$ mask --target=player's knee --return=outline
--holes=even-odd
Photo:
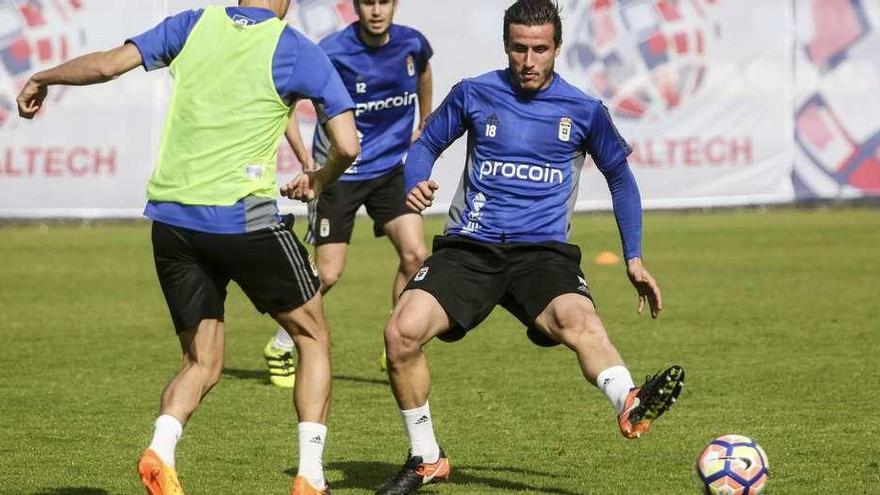
[[[293,338],[296,343],[300,345],[320,345],[325,348],[329,349],[330,345],[330,334],[329,329],[326,324],[322,324],[320,319],[316,318],[309,318],[304,321],[297,321],[294,327]]]
[[[341,270],[327,270],[320,273],[320,277],[322,286],[322,292],[325,293],[337,283],[341,276],[342,272]]]
[[[421,342],[415,336],[415,329],[411,321],[401,318],[402,315],[397,315],[390,319],[386,327],[384,336],[386,348],[387,357],[390,363],[407,360],[417,356],[421,348]]]
[[[309,345],[317,343],[329,348],[330,337],[329,333],[329,329],[325,322],[321,313],[322,309],[321,305],[311,301],[307,305],[293,311],[276,315],[276,319],[281,326],[289,333],[297,344],[305,345]]]
[[[555,311],[553,314],[553,323],[556,328],[564,332],[576,331],[586,327],[586,316],[582,312],[569,309]]]
[[[301,329],[293,336],[293,340],[302,348],[308,346],[318,345],[329,350],[330,344],[329,332],[319,326],[309,326]]]
[[[198,374],[199,379],[202,383],[202,386],[209,389],[218,383],[221,379],[223,367],[223,358],[211,355],[200,355],[193,359],[189,359],[185,367]]]
[[[400,261],[402,272],[410,275],[415,274],[422,265],[427,256],[427,250],[422,245],[418,248],[413,250],[404,251],[401,255]]]
[[[558,336],[563,343],[571,347],[581,344],[585,344],[593,346],[600,345],[608,339],[603,325],[598,316],[592,311],[578,310],[568,310],[554,313],[554,323],[557,329]]]
[[[223,368],[222,363],[218,366],[212,366],[208,371],[206,378],[206,382],[208,387],[212,387],[219,383],[221,379]]]

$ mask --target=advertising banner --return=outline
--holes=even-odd
[[[848,198],[880,194],[880,33],[880,0],[560,0],[564,18],[563,41],[556,68],[565,79],[606,104],[621,133],[634,149],[630,161],[648,209],[778,203],[814,198]],[[153,166],[170,89],[167,69],[146,73],[139,68],[111,83],[87,87],[52,87],[44,110],[34,122],[18,119],[14,98],[29,74],[84,53],[112,48],[182,10],[235,2],[192,0],[0,0],[0,217],[138,217],[143,209],[146,182]],[[507,66],[502,39],[502,17],[509,0],[446,0],[442,2],[400,0],[396,22],[420,29],[433,46],[434,107],[459,80]],[[357,20],[352,0],[294,0],[287,21],[315,41]],[[433,213],[447,208],[464,164],[464,138],[441,155],[432,174],[442,185]],[[591,166],[583,174],[577,205],[578,209],[608,208],[611,202],[602,175]],[[279,180],[290,180],[301,168],[286,142],[279,143]],[[301,101],[296,112],[305,139],[310,142],[317,120],[310,103]],[[303,205],[282,199],[283,210],[304,211]]]

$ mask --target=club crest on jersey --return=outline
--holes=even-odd
[[[480,221],[483,215],[483,209],[488,200],[483,193],[477,193],[471,200],[472,209],[468,214],[468,222],[464,229],[467,232],[477,232],[480,228]]]
[[[565,142],[569,142],[571,137],[572,125],[572,119],[568,117],[563,117],[560,121],[559,125],[558,136],[558,140]]]
[[[415,61],[412,55],[408,55],[406,59],[406,64],[407,72],[410,77],[415,76],[416,72]]]
[[[429,271],[429,267],[422,267],[417,273],[414,278],[414,281],[418,282],[424,280],[426,277]]]

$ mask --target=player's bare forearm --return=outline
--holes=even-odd
[[[86,85],[102,83],[112,80],[142,64],[142,57],[139,51],[134,45],[128,43],[112,50],[100,52],[95,52],[78,57],[50,69],[34,74],[31,79],[37,84],[42,86],[61,85]]]
[[[303,141],[299,128],[299,123],[294,112],[291,118],[286,131],[285,136],[292,150],[299,161],[302,165],[304,171],[310,171],[315,169],[314,162]]]
[[[291,181],[281,186],[280,194],[287,198],[304,201],[311,201],[323,192],[326,188],[337,180],[354,161],[359,153],[359,142],[353,112],[347,111],[332,118],[325,123],[324,127],[331,141],[331,145],[327,161],[321,169],[314,171],[308,171],[296,177]]]
[[[143,60],[138,49],[132,45],[126,44],[121,47],[104,52],[97,52],[81,56],[50,69],[33,74],[22,88],[17,98],[17,102],[19,114],[22,118],[31,119],[40,111],[48,93],[48,87],[52,85],[86,85],[104,82],[111,80],[141,64]]]
[[[336,181],[351,165],[360,153],[360,146],[353,112],[349,111],[332,118],[324,124],[325,129],[330,140],[331,145],[327,162],[319,172],[322,189]]]
[[[419,124],[419,128],[422,128],[425,122],[431,113],[433,104],[433,78],[431,65],[427,64],[425,69],[419,76],[418,80],[417,93],[419,105],[419,111],[420,117]]]

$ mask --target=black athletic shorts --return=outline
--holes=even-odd
[[[320,285],[320,280],[306,250],[289,229],[282,224],[245,234],[213,234],[195,231],[153,221],[152,238],[157,274],[177,332],[196,327],[202,319],[224,319],[224,305],[227,285],[232,280],[237,283],[259,311],[272,316],[301,307],[316,294]]]
[[[451,318],[454,327],[438,337],[447,342],[459,340],[486,318],[498,304],[504,307],[527,327],[527,336],[537,345],[552,346],[559,343],[534,327],[535,320],[557,296],[570,293],[580,294],[592,300],[588,285],[580,266],[581,254],[577,246],[560,242],[508,244],[492,244],[454,236],[438,236],[434,238],[433,253],[409,282],[404,290],[421,289],[433,295]]]
[[[359,181],[346,181],[340,180],[333,184],[309,205],[309,231],[306,237],[307,242],[317,245],[336,243],[349,243],[351,238],[357,211],[363,204],[374,223],[373,230],[376,237],[384,236],[384,227],[390,221],[410,212],[406,207],[405,200],[403,167],[398,167],[387,174],[377,178]]]

